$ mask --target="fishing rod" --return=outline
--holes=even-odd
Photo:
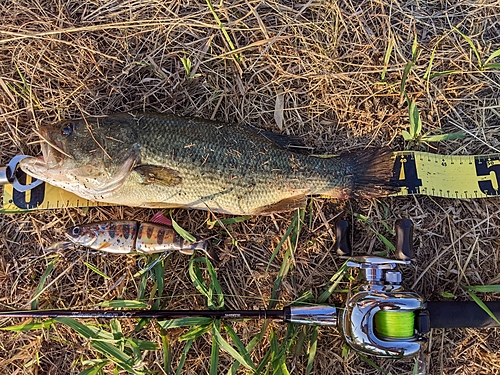
[[[399,265],[407,265],[414,256],[412,241],[413,225],[410,220],[401,220],[396,223],[396,260],[375,256],[352,256],[348,222],[340,221],[336,224],[337,240],[335,247],[338,254],[348,258],[347,267],[360,269],[358,283],[349,294],[344,306],[314,305],[286,306],[280,310],[99,310],[26,310],[0,311],[0,318],[59,318],[63,317],[78,318],[154,318],[160,320],[194,317],[231,320],[250,319],[271,319],[289,323],[332,327],[337,328],[344,340],[355,350],[361,353],[386,358],[398,358],[414,356],[420,352],[426,341],[424,336],[431,328],[489,328],[500,327],[497,321],[475,302],[425,302],[421,296],[414,292],[404,290],[401,284],[403,275],[395,269]],[[492,315],[500,318],[500,302],[485,303]]]

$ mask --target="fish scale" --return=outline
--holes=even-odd
[[[183,207],[210,210],[216,212],[244,215],[282,211],[303,206],[308,195],[338,198],[384,196],[394,190],[389,183],[392,173],[391,153],[387,150],[366,150],[326,159],[300,154],[278,146],[264,132],[245,126],[224,124],[207,120],[192,118],[187,119],[165,114],[116,114],[106,117],[67,121],[43,127],[40,133],[49,142],[42,146],[43,160],[31,158],[21,161],[21,168],[29,174],[90,200],[131,206],[152,207]]]

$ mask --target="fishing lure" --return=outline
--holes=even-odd
[[[128,254],[132,253],[145,254],[161,253],[172,251],[178,251],[184,254],[191,255],[196,251],[202,251],[209,257],[213,259],[214,257],[208,249],[208,241],[204,240],[199,240],[193,243],[183,239],[168,224],[172,222],[163,216],[156,214],[150,222],[128,221],[104,221],[74,226],[68,229],[65,235],[70,242],[60,242],[53,245],[48,249],[60,249],[67,248],[73,245],[78,245],[95,250],[118,254]]]

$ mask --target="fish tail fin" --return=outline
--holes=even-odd
[[[398,188],[391,185],[391,180],[393,176],[394,158],[394,153],[387,147],[368,149],[342,154],[339,156],[345,164],[348,174],[351,178],[351,184],[345,192],[346,197],[351,198],[369,198],[382,197],[398,191]]]

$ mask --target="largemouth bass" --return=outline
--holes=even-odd
[[[253,215],[288,210],[304,206],[307,195],[338,198],[385,196],[394,189],[389,184],[393,166],[392,153],[385,149],[375,149],[343,154],[332,158],[320,158],[293,152],[276,144],[272,135],[247,126],[225,124],[197,118],[182,118],[166,114],[114,114],[106,117],[64,121],[41,128],[43,157],[22,159],[20,166],[26,173],[87,199],[121,205],[159,208],[179,207],[209,210],[215,212],[242,215]]]

